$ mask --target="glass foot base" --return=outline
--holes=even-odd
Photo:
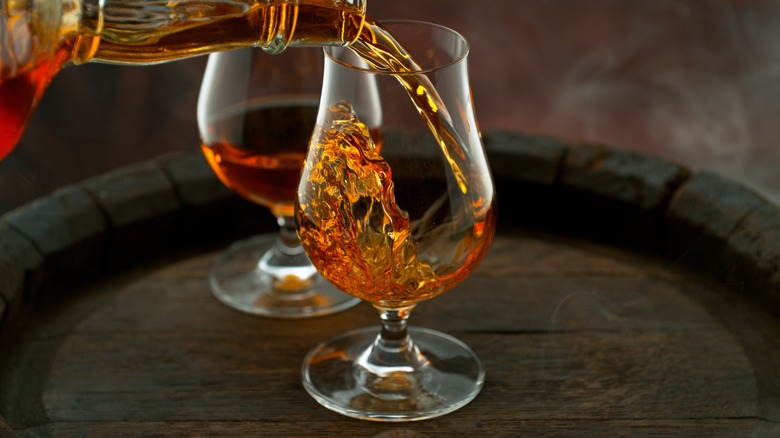
[[[224,304],[232,308],[249,314],[281,318],[301,318],[319,316],[335,313],[359,304],[360,300],[344,293],[318,275],[306,280],[293,278],[274,284],[272,278],[258,269],[258,262],[274,245],[278,236],[269,234],[257,236],[234,243],[214,259],[209,275],[209,284],[213,295]]]
[[[462,341],[440,332],[421,328],[408,328],[409,334],[424,360],[418,368],[399,366],[378,369],[373,366],[370,370],[363,365],[365,353],[373,344],[379,331],[378,326],[349,332],[319,344],[306,355],[302,370],[302,378],[305,389],[315,400],[327,408],[344,415],[365,420],[395,422],[414,421],[437,417],[461,408],[475,398],[484,384],[485,371],[476,354]]]

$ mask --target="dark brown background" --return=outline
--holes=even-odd
[[[698,169],[712,169],[780,200],[780,176],[776,170],[780,155],[776,144],[780,131],[780,2],[737,0],[656,0],[649,2],[618,0],[368,0],[369,13],[378,18],[414,18],[437,22],[457,29],[470,40],[472,85],[478,117],[483,129],[499,128],[549,135],[572,141],[587,140],[650,153]],[[0,214],[61,186],[131,163],[172,151],[199,147],[194,108],[206,58],[202,57],[158,66],[124,67],[93,64],[65,69],[53,82],[17,150],[0,163]]]

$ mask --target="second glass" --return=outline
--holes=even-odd
[[[279,234],[259,235],[235,243],[216,257],[209,274],[209,282],[213,295],[229,307],[251,314],[285,318],[296,318],[329,314],[357,305],[359,300],[340,291],[322,278],[307,257],[297,237],[294,216],[294,205],[297,183],[317,114],[322,74],[322,50],[315,48],[297,48],[275,55],[269,55],[257,49],[241,49],[209,55],[198,103],[198,123],[204,156],[222,183],[249,201],[268,207],[277,219]]]

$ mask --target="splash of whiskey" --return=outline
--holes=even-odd
[[[308,255],[321,274],[345,292],[382,307],[404,307],[435,296],[462,281],[472,272],[487,250],[495,227],[495,199],[491,196],[489,175],[473,176],[471,169],[479,166],[470,155],[467,146],[456,130],[453,121],[436,89],[412,58],[385,29],[368,18],[360,36],[350,48],[377,70],[393,74],[406,91],[418,113],[424,119],[440,150],[444,166],[445,192],[427,205],[424,212],[416,212],[412,222],[408,213],[397,204],[392,170],[381,154],[380,146],[374,143],[365,124],[359,121],[349,102],[341,102],[329,108],[327,117],[321,117],[310,144],[309,156],[302,174],[296,211],[299,235]],[[436,187],[421,187],[426,197],[435,194]]]
[[[452,119],[436,89],[428,78],[423,74],[404,74],[421,71],[420,67],[414,59],[395,39],[391,33],[370,17],[366,18],[361,34],[349,48],[377,71],[394,74],[432,133],[452,171],[452,176],[463,194],[470,190],[463,169],[467,167],[470,158],[463,141],[455,130]]]
[[[346,292],[373,303],[391,303],[416,302],[439,293],[443,288],[430,264],[418,260],[415,239],[411,232],[410,217],[396,204],[391,168],[380,154],[365,125],[357,119],[349,103],[343,102],[330,108],[330,119],[319,127],[311,144],[315,158],[307,161],[302,178],[310,189],[300,192],[298,213],[299,235],[313,262],[325,277]]]

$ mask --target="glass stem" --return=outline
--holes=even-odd
[[[259,260],[258,265],[259,271],[272,278],[272,288],[275,292],[291,297],[299,298],[297,294],[309,294],[314,293],[311,289],[317,273],[316,268],[311,264],[297,235],[295,220],[293,216],[278,216],[279,234],[274,244],[266,254]]]
[[[379,311],[382,323],[380,332],[373,344],[361,361],[363,366],[375,374],[380,375],[401,372],[414,372],[426,362],[409,335],[407,329],[409,315],[414,306],[401,308],[389,309],[376,306]]]
[[[300,254],[304,251],[297,234],[296,224],[294,216],[277,216],[277,222],[279,226],[279,237],[276,249],[285,255],[292,256],[296,256]]]

